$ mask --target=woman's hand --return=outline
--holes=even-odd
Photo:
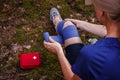
[[[74,25],[75,23],[76,27],[82,30],[84,30],[91,33],[96,35],[102,37],[106,36],[107,32],[106,27],[103,25],[94,24],[84,21],[72,19],[66,19],[64,20],[71,21]]]
[[[85,21],[73,19],[66,19],[64,20],[71,21],[74,25],[75,23],[75,26],[79,29],[87,31],[86,28],[87,27],[88,29],[91,25],[92,24]],[[88,32],[89,32],[89,31],[88,30]]]
[[[64,20],[70,21],[74,24],[75,24],[77,28],[80,28],[80,25],[83,25],[81,23],[82,21],[74,19],[66,19]]]
[[[44,45],[46,49],[47,48],[50,52],[52,52],[57,55],[59,52],[63,51],[63,50],[60,44],[54,40],[50,37],[49,38],[50,42],[48,42],[44,41]]]

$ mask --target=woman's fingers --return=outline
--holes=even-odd
[[[56,48],[55,43],[52,43],[44,41],[44,45],[46,49],[47,48],[49,51],[54,53],[57,54],[56,52],[57,52]]]
[[[44,41],[44,44],[45,48],[49,49],[47,48],[49,48],[51,44],[48,42]]]
[[[50,42],[52,43],[57,42],[53,39],[52,38],[52,37],[49,37]]]
[[[72,19],[66,19],[64,20],[70,21],[75,24],[79,21],[78,20]]]

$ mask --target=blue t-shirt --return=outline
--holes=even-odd
[[[81,78],[83,79],[81,80],[120,80],[120,43],[119,39],[115,38],[104,38],[98,41],[94,44],[92,45],[84,46],[81,50],[79,55],[74,65],[72,65],[72,71]]]

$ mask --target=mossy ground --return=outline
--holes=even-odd
[[[64,80],[60,67],[60,65],[55,55],[52,54],[44,48],[43,43],[43,32],[47,32],[46,31],[53,35],[56,35],[54,28],[53,30],[53,25],[49,18],[49,10],[53,7],[57,7],[61,14],[62,18],[72,18],[84,20],[92,21],[91,18],[95,18],[95,16],[93,12],[93,8],[91,7],[85,7],[84,2],[83,0],[73,0],[73,2],[69,2],[69,0],[0,0],[0,10],[1,8],[0,15],[0,80]],[[24,53],[28,53],[26,52],[39,52],[42,58],[42,64],[40,68],[34,69],[24,70],[20,69],[19,64],[19,58],[20,54]],[[87,40],[90,37],[94,37],[94,35],[87,35],[89,34],[83,31],[80,31],[81,36],[82,40],[86,43],[88,43]],[[24,47],[24,46],[28,45],[32,47],[28,49]]]

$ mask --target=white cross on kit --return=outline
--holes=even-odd
[[[33,56],[33,59],[36,60],[38,58],[35,56]]]

